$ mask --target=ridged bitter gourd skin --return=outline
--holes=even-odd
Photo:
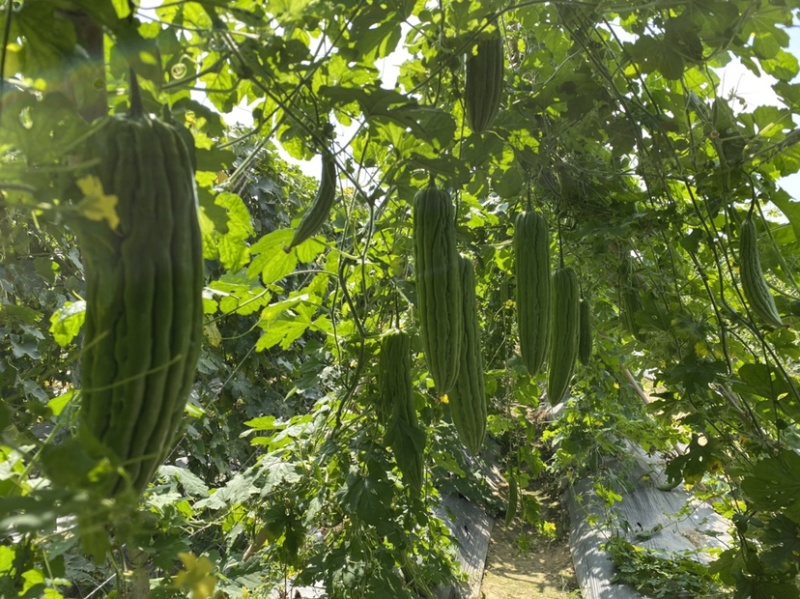
[[[630,257],[626,256],[623,258],[618,271],[619,279],[619,309],[621,322],[626,329],[638,339],[642,338],[637,320],[637,314],[642,310],[642,303],[641,299],[634,275],[634,266],[633,261]]]
[[[379,362],[379,382],[381,398],[380,403],[390,409],[391,415],[387,430],[386,442],[393,450],[397,464],[405,482],[416,495],[421,491],[424,479],[424,463],[425,431],[420,427],[414,405],[411,372],[411,356],[410,339],[407,333],[396,329],[386,333],[382,338]]]
[[[561,402],[568,389],[574,370],[578,348],[579,306],[579,288],[577,276],[574,270],[568,267],[562,267],[553,273],[553,313],[551,323],[549,370],[547,392],[551,405],[555,405]]]
[[[463,337],[461,346],[459,374],[454,388],[448,397],[452,419],[460,438],[469,451],[475,456],[479,453],[485,436],[487,421],[487,404],[484,379],[484,369],[481,351],[481,334],[475,294],[476,281],[473,264],[469,258],[462,256],[459,258],[463,299]]]
[[[774,328],[782,327],[783,323],[762,271],[757,242],[757,233],[755,224],[749,215],[742,223],[740,233],[739,261],[741,285],[750,310],[767,325]]]
[[[517,320],[521,354],[523,362],[532,377],[541,370],[547,354],[551,307],[551,280],[548,227],[544,216],[538,212],[526,211],[517,216],[513,240],[515,263]]]
[[[453,204],[448,193],[431,185],[417,193],[413,204],[413,227],[417,306],[424,352],[428,367],[439,395],[446,395],[454,386],[458,373],[462,331],[462,303]]]
[[[477,133],[481,133],[490,128],[498,113],[501,102],[504,83],[504,43],[500,31],[496,30],[491,36],[478,41],[467,56],[466,67],[465,98],[466,111],[470,128]]]
[[[133,109],[130,114],[108,117],[89,142],[88,154],[99,162],[93,174],[99,178],[106,196],[116,196],[119,221],[114,230],[106,221],[79,220],[75,225],[83,261],[86,286],[86,315],[81,366],[81,390],[80,433],[94,447],[102,447],[105,454],[123,467],[134,491],[141,494],[172,446],[193,381],[202,339],[202,294],[204,271],[192,153],[177,128]],[[127,486],[121,477],[110,483],[109,493],[118,493]]]

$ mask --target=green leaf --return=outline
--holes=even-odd
[[[777,399],[782,395],[789,392],[789,388],[779,371],[770,368],[764,364],[754,364],[750,363],[742,365],[738,372],[739,378],[746,385],[736,384],[737,389],[743,392],[750,393],[769,399]]]
[[[247,262],[250,251],[245,242],[250,237],[255,234],[252,223],[251,216],[241,197],[235,194],[227,192],[220,192],[215,199],[215,205],[225,208],[227,215],[227,231],[218,241],[217,246],[221,263],[227,270],[236,271],[243,267]]]
[[[259,490],[254,484],[251,478],[240,473],[235,475],[225,486],[215,490],[210,496],[205,499],[199,500],[195,505],[195,510],[208,509],[222,509],[228,506],[246,502],[251,496],[257,494]]]
[[[19,36],[25,39],[24,49],[24,60],[25,74],[31,78],[38,75],[51,76],[56,72],[63,74],[64,60],[74,54],[77,41],[74,28],[68,19],[55,19],[53,6],[46,2],[27,2],[22,4],[20,10],[14,11],[11,26],[12,40]],[[3,15],[10,14],[4,11]]]
[[[206,225],[208,229],[204,230],[204,234],[210,234],[214,232],[221,234],[227,233],[227,212],[223,207],[215,203],[215,196],[209,191],[209,187],[213,185],[214,179],[209,178],[208,187],[202,186],[198,186],[198,200],[200,208],[201,221],[204,217],[207,221]]]
[[[406,96],[396,91],[370,86],[359,88],[348,88],[340,86],[321,86],[320,93],[343,105],[357,102],[366,119],[371,120],[387,121],[399,125],[404,130],[409,130],[417,138],[428,142],[437,148],[446,147],[453,141],[457,125],[451,114],[439,109],[421,106]]]
[[[43,586],[45,581],[44,573],[38,569],[31,569],[22,573],[22,579],[25,581],[22,589],[20,595],[24,596],[31,590],[36,587]]]
[[[289,315],[269,322],[266,326],[262,325],[265,331],[258,340],[256,344],[256,351],[262,351],[273,347],[279,344],[282,349],[286,350],[291,344],[302,336],[311,324],[309,320],[296,317]]]
[[[765,543],[772,545],[763,555],[763,562],[777,571],[786,571],[795,563],[800,555],[800,525],[780,514],[767,523],[762,537]]]
[[[760,63],[763,67],[766,73],[781,81],[790,81],[794,79],[800,71],[800,64],[796,56],[781,49],[774,58],[762,60]]]
[[[674,80],[680,79],[684,70],[684,60],[681,54],[677,52],[669,45],[665,43],[661,45],[660,50],[655,57],[655,61],[658,69],[667,79]]]
[[[182,486],[187,495],[198,497],[207,497],[209,493],[207,485],[197,476],[187,469],[169,465],[164,465],[159,468],[159,475],[168,479],[176,479],[178,483]]]
[[[504,198],[510,198],[519,195],[522,191],[524,183],[523,175],[520,168],[512,167],[502,173],[500,179],[495,181],[493,187],[497,194]]]
[[[691,483],[699,482],[705,474],[718,468],[721,464],[718,454],[718,447],[719,443],[712,438],[708,437],[703,437],[703,443],[698,435],[694,434],[690,443],[685,453],[671,460],[665,470],[671,484],[675,484],[682,480]]]
[[[195,152],[197,163],[197,171],[203,171],[216,172],[230,167],[235,159],[235,154],[229,150],[213,147],[211,148],[197,148]]]
[[[27,306],[8,303],[0,302],[0,323],[7,326],[17,324],[32,324],[43,318],[41,313]]]
[[[260,318],[261,323],[268,323],[292,309],[301,310],[302,304],[308,303],[311,297],[311,294],[297,292],[287,299],[276,302],[264,308],[261,313]]]
[[[790,222],[795,235],[795,240],[800,240],[800,201],[794,200],[783,188],[779,188],[772,195],[770,199],[777,206]]]
[[[303,14],[305,9],[309,4],[311,0],[270,0],[267,4],[267,9],[277,17],[280,21],[285,22],[288,20],[299,20]]]
[[[248,267],[247,272],[249,277],[261,277],[264,286],[274,283],[294,271],[297,265],[297,255],[293,252],[285,253],[284,248],[288,247],[294,234],[292,229],[278,229],[258,240],[250,249],[251,255],[256,255]]]
[[[314,262],[319,255],[328,247],[326,243],[320,242],[319,237],[315,236],[308,239],[291,250],[296,253],[297,258],[300,263],[309,263]]]
[[[21,337],[14,336],[10,339],[10,343],[13,356],[18,359],[24,356],[33,360],[37,361],[41,359],[41,355],[38,348],[38,341],[30,335],[25,335]]]
[[[348,481],[349,485],[342,499],[342,506],[362,521],[369,525],[378,526],[392,519],[392,513],[387,509],[391,502],[392,490],[387,480],[374,480],[370,478],[360,476],[352,480]]]
[[[783,450],[778,456],[765,459],[755,464],[752,474],[745,477],[742,483],[742,489],[749,501],[751,508],[755,510],[783,511],[795,524],[800,524],[800,456],[794,450]]]
[[[286,427],[286,423],[277,421],[276,416],[261,416],[244,422],[244,425],[250,427],[251,431],[245,431],[245,435],[255,431],[262,431],[281,430]]]
[[[97,465],[97,461],[91,457],[77,439],[69,439],[57,445],[45,445],[42,449],[42,465],[49,478],[58,485],[65,488],[80,488],[86,485],[91,473]]]

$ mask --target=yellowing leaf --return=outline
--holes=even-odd
[[[404,260],[402,256],[396,255],[391,258],[389,266],[390,274],[395,277],[401,276],[404,266]]]
[[[74,392],[71,390],[63,394],[52,399],[47,402],[48,407],[50,408],[54,416],[58,416],[72,399]]]
[[[209,343],[213,347],[220,347],[222,340],[222,336],[218,328],[214,322],[210,322],[212,323],[205,325],[204,330],[205,336]]]
[[[66,347],[78,334],[85,320],[86,303],[83,300],[74,302],[66,302],[63,307],[55,311],[51,317],[50,331],[53,335],[57,343],[62,347]]]
[[[118,202],[118,197],[115,195],[106,195],[103,190],[102,184],[98,178],[94,176],[86,176],[78,180],[77,184],[85,197],[77,206],[78,210],[87,218],[94,221],[106,220],[112,230],[116,230],[119,224],[119,219],[116,209]]]
[[[704,342],[697,342],[694,347],[697,354],[699,358],[704,358],[709,356],[709,352]]]
[[[37,569],[31,569],[23,572],[22,577],[24,584],[20,595],[24,595],[32,588],[45,582],[45,578],[43,572]]]
[[[112,4],[117,16],[120,20],[128,18],[131,12],[129,4],[127,0],[112,0]]]
[[[5,546],[0,546],[0,573],[5,573],[10,571],[14,567],[15,551],[13,548]]]

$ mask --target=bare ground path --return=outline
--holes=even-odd
[[[543,535],[517,518],[509,529],[499,519],[492,533],[481,589],[482,599],[580,599],[580,594],[572,563],[567,532],[563,526],[554,538]],[[536,495],[549,520],[564,520],[563,510],[558,501],[554,501],[538,491]]]

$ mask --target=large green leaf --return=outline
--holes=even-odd
[[[745,477],[742,483],[742,488],[753,510],[782,511],[797,524],[800,524],[800,456],[794,450],[784,450],[779,455],[759,461],[753,467],[752,473]]]

